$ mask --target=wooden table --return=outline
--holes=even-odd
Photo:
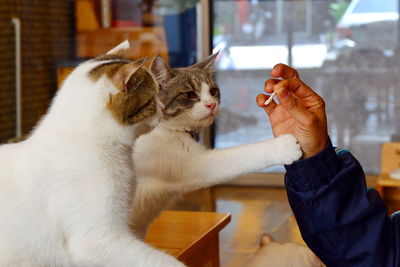
[[[383,173],[378,177],[377,184],[377,190],[380,194],[381,196],[384,200],[388,208],[388,214],[391,214],[396,211],[400,210],[400,180],[391,179],[388,173]]]
[[[208,266],[219,267],[219,233],[230,221],[230,214],[210,212],[195,212],[173,211],[164,211],[150,226],[146,236],[145,241],[155,247],[172,255],[187,265],[193,267]]]
[[[387,198],[387,191],[392,191],[396,189],[400,189],[400,180],[390,179],[389,173],[394,170],[400,168],[400,142],[391,142],[382,144],[381,155],[381,173],[377,181],[377,190],[381,195],[383,199]]]
[[[385,189],[395,188],[400,189],[400,180],[392,179],[390,177],[388,173],[384,173],[380,175],[377,180],[377,191],[380,193],[381,197],[385,199],[387,196]]]

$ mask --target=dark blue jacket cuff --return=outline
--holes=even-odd
[[[318,188],[329,183],[332,178],[337,174],[341,167],[341,163],[329,138],[327,145],[324,150],[317,154],[309,158],[301,160],[295,162],[291,165],[285,166],[287,172],[285,176],[285,184],[290,187],[297,191],[304,191],[313,190]]]

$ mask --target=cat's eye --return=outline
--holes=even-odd
[[[185,93],[188,98],[192,99],[196,99],[198,97],[196,93],[192,91],[187,92]]]
[[[216,96],[217,95],[219,90],[217,89],[219,88],[212,88],[210,89],[210,93],[212,96]]]

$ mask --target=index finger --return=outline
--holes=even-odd
[[[292,79],[296,78],[299,79],[300,77],[297,71],[294,69],[284,64],[280,63],[280,64],[275,65],[272,71],[271,72],[271,76],[276,78],[279,77],[286,79]]]
[[[307,85],[300,80],[296,78],[292,79],[283,80],[276,84],[273,89],[275,91],[280,87],[284,87],[287,89],[297,97],[301,100],[304,99],[310,100],[311,99],[315,101],[320,101],[322,98],[312,89]]]

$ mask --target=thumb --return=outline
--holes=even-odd
[[[289,113],[297,122],[303,125],[307,125],[307,124],[310,120],[310,116],[311,114],[300,104],[296,96],[291,93],[287,88],[282,86],[277,89],[276,94],[278,98],[280,103]]]

